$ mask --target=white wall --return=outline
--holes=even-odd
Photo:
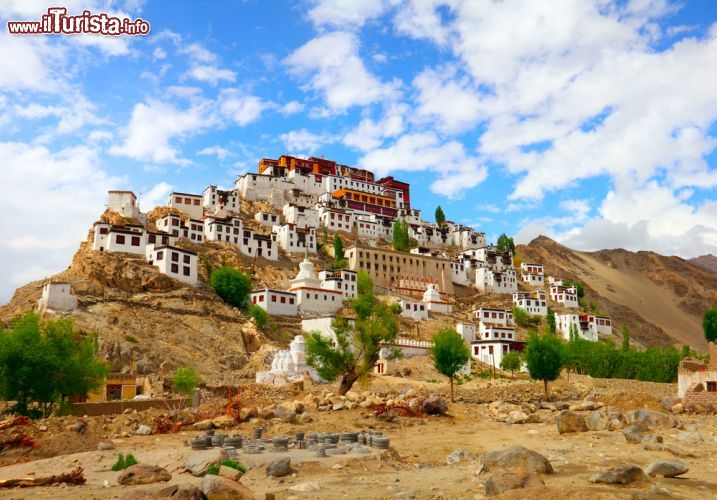
[[[251,299],[252,303],[262,308],[268,313],[272,315],[291,316],[296,316],[298,313],[296,295],[291,293],[270,289],[265,289],[256,291],[251,293]]]

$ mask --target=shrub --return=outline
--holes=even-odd
[[[233,267],[227,266],[223,266],[213,270],[209,282],[219,297],[227,303],[236,307],[245,308],[251,289],[251,276]]]
[[[712,342],[717,341],[717,307],[716,307],[704,313],[703,322],[702,322],[705,337],[708,342]]]
[[[240,471],[243,473],[247,472],[245,466],[230,459],[223,460],[218,464],[214,464],[210,465],[207,469],[207,474],[214,475],[219,475],[219,467],[224,466]]]
[[[540,318],[536,316],[531,315],[522,309],[518,307],[513,307],[513,310],[512,310],[515,323],[520,326],[527,327],[539,324],[540,322]]]
[[[194,368],[188,367],[183,367],[176,370],[173,376],[173,384],[175,392],[186,396],[190,396],[193,394],[196,387],[201,381],[201,379]]]
[[[255,321],[258,326],[263,326],[267,323],[268,319],[268,313],[262,308],[256,305],[252,304],[248,309],[248,313]]]
[[[139,341],[134,336],[130,335],[125,335],[125,337],[124,337],[127,342],[134,343],[139,343]]]
[[[396,302],[391,305],[391,308],[394,314],[399,315],[402,313],[402,308],[400,303]]]
[[[136,459],[133,454],[130,453],[125,456],[123,454],[119,454],[116,462],[112,467],[112,471],[120,471],[138,463]]]

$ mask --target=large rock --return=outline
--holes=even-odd
[[[644,471],[651,476],[660,475],[664,477],[675,477],[684,474],[689,471],[689,467],[683,462],[679,460],[659,460],[653,463]]]
[[[206,430],[212,429],[213,428],[213,424],[211,419],[207,419],[199,422],[194,423],[192,426],[193,430],[201,431]]]
[[[679,433],[676,438],[679,441],[687,443],[696,443],[704,441],[703,436],[699,432],[695,431],[685,431]]]
[[[589,480],[594,483],[619,484],[627,484],[646,479],[645,473],[643,471],[640,467],[633,465],[623,465],[597,472]]]
[[[622,433],[628,442],[635,443],[640,443],[644,439],[647,434],[648,430],[648,426],[643,422],[636,422],[623,429]]]
[[[608,419],[606,415],[602,412],[598,410],[590,412],[586,421],[587,426],[588,430],[595,431],[599,431],[606,430],[608,426]]]
[[[254,500],[254,492],[247,487],[240,483],[220,476],[212,475],[207,475],[202,479],[201,486],[201,490],[208,500]]]
[[[586,432],[588,429],[584,416],[581,414],[569,410],[567,411],[561,411],[557,417],[557,426],[559,434],[567,433],[582,432]]]
[[[274,417],[274,408],[270,407],[265,407],[258,410],[258,416],[263,419],[270,419]]]
[[[274,411],[274,417],[281,419],[284,422],[291,423],[295,423],[297,415],[295,411],[291,409],[287,408],[283,406],[278,406]]]
[[[143,424],[141,425],[140,425],[136,431],[136,434],[141,435],[151,435],[152,433],[152,428],[148,426]]]
[[[474,455],[470,451],[464,448],[457,449],[449,455],[446,460],[446,464],[449,465],[455,464],[467,459],[469,460],[474,458]]]
[[[212,420],[213,427],[218,428],[224,429],[233,427],[237,424],[235,418],[228,415],[222,415],[217,417]]]
[[[204,500],[204,496],[202,492],[198,487],[191,485],[178,485],[174,484],[162,488],[153,492],[147,492],[151,495],[146,498],[159,499],[170,498],[173,500]],[[126,500],[126,495],[122,500]]]
[[[221,450],[215,449],[203,451],[196,451],[188,457],[185,463],[185,469],[195,476],[200,477],[205,475],[208,467],[212,465],[220,463],[223,457]]]
[[[520,410],[514,410],[509,413],[508,418],[504,421],[508,424],[522,424],[527,422],[531,418],[527,414]]]
[[[258,417],[258,409],[254,406],[249,407],[244,407],[240,409],[240,420],[244,422],[245,421]]]
[[[632,410],[625,413],[629,423],[641,422],[647,425],[649,429],[653,429],[657,428],[668,429],[675,427],[677,423],[676,419],[671,415],[653,410],[642,408],[644,409]]]
[[[291,474],[291,463],[289,457],[282,457],[284,458],[277,459],[268,464],[266,468],[266,476],[281,477]]]
[[[485,488],[485,492],[487,496],[497,495],[509,490],[526,488],[536,486],[540,486],[544,485],[543,480],[536,473],[523,470],[509,470],[507,471],[500,471],[495,473],[488,477],[484,484]]]
[[[239,480],[243,474],[243,472],[237,469],[223,465],[221,465],[218,472],[218,475],[235,481]]]
[[[496,451],[490,452],[485,455],[482,470],[487,471],[498,469],[523,469],[529,472],[546,473],[550,474],[553,473],[553,468],[549,461],[541,454],[518,445],[514,445],[506,450]]]
[[[155,465],[143,464],[139,463],[129,467],[121,472],[117,480],[118,483],[122,485],[139,485],[150,484],[158,482],[166,482],[171,480],[172,476],[168,471],[161,467]]]
[[[447,406],[445,402],[441,397],[435,396],[430,396],[424,400],[423,405],[423,409],[426,414],[431,415],[445,415],[447,411]]]

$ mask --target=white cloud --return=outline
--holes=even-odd
[[[190,64],[190,68],[185,74],[186,77],[216,85],[221,81],[228,81],[233,82],[236,78],[236,73],[230,70],[220,68],[217,64],[218,58],[216,55],[198,43],[192,43],[180,49],[179,53],[189,55]]]
[[[289,115],[298,113],[304,110],[304,104],[294,100],[287,103],[280,107],[280,112],[285,115]]]
[[[362,157],[358,162],[362,167],[371,169],[381,175],[385,174],[391,171],[413,171],[430,170],[439,174],[439,178],[431,184],[431,190],[438,194],[453,198],[461,196],[465,190],[475,187],[487,177],[487,168],[476,158],[469,156],[460,142],[456,141],[441,142],[435,134],[429,133],[404,134],[393,144],[385,148],[373,150]]]
[[[315,134],[304,129],[292,131],[280,135],[280,139],[283,143],[289,152],[300,155],[311,154],[315,153],[321,146],[335,142],[335,138],[327,134]]]
[[[591,209],[588,201],[583,199],[570,199],[568,200],[564,200],[559,203],[559,207],[563,210],[569,212],[569,217],[572,221],[577,222],[584,221]]]
[[[317,27],[326,26],[331,26],[344,29],[348,26],[360,27],[367,21],[381,15],[387,6],[387,2],[383,0],[315,0],[312,7],[307,14],[310,21]]]
[[[440,7],[456,6],[457,2],[452,0],[410,0],[403,3],[403,4],[396,14],[394,21],[395,26],[399,33],[406,34],[415,38],[431,40],[439,46],[443,46],[448,42],[450,35],[449,29],[443,25],[440,15],[437,9]]]
[[[91,223],[103,212],[106,199],[106,191],[122,184],[125,180],[111,176],[96,166],[100,163],[97,150],[83,146],[73,147],[53,151],[44,147],[15,142],[0,143],[0,161],[2,165],[4,194],[0,199],[0,211],[13,217],[4,217],[1,223],[2,231],[6,236],[0,243],[0,302],[9,299],[12,289],[30,280],[42,278],[65,269],[80,241],[84,240]]]
[[[197,153],[197,155],[202,156],[216,156],[220,160],[225,159],[230,153],[230,151],[222,147],[218,146],[208,147],[204,148]]]
[[[154,61],[164,59],[168,56],[167,55],[166,51],[160,47],[158,47],[154,49],[153,53],[153,57]]]
[[[141,195],[140,204],[141,211],[149,211],[156,206],[165,206],[169,195],[175,189],[172,185],[162,181],[155,185],[148,191]]]
[[[309,77],[305,88],[322,93],[330,112],[342,112],[350,107],[367,105],[378,101],[391,100],[398,96],[399,81],[395,80],[389,83],[382,82],[367,70],[358,53],[358,40],[355,34],[340,31],[325,34],[311,40],[299,48],[283,61],[293,75]]]
[[[226,89],[221,92],[219,99],[219,106],[221,114],[225,117],[234,121],[237,125],[242,126],[246,125],[260,118],[264,110],[275,106],[271,103],[263,100],[256,96],[246,94],[237,89]]]
[[[347,133],[343,139],[343,143],[348,146],[363,151],[367,151],[377,148],[382,145],[385,138],[395,137],[404,131],[404,122],[403,115],[408,112],[408,107],[404,105],[395,105],[389,107],[384,116],[381,120],[377,122],[368,118],[363,119],[355,129]]]
[[[216,123],[211,114],[211,103],[203,101],[194,102],[184,109],[178,108],[168,103],[154,100],[150,100],[146,103],[138,103],[133,109],[131,118],[129,123],[122,132],[123,142],[119,145],[115,145],[110,148],[110,153],[124,156],[138,160],[151,161],[157,163],[173,163],[183,165],[189,163],[186,159],[181,158],[180,151],[171,142],[175,139],[181,139],[204,130]]]

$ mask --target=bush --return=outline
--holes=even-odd
[[[136,459],[133,454],[130,453],[125,456],[123,454],[119,454],[116,462],[112,467],[112,471],[120,471],[138,463]]]
[[[224,466],[240,471],[243,473],[247,472],[245,466],[230,459],[221,461],[219,464],[213,464],[208,467],[206,473],[212,475],[219,475],[219,467]]]
[[[531,315],[522,309],[518,307],[513,307],[513,310],[512,310],[515,323],[523,327],[528,327],[536,325],[540,323],[540,318],[536,316]]]
[[[130,335],[125,335],[125,337],[124,337],[127,342],[134,343],[139,343],[139,341],[134,336]]]
[[[194,368],[187,367],[177,369],[173,376],[173,384],[175,392],[186,396],[191,396],[194,392],[196,387],[201,381],[201,379]]]
[[[705,337],[708,342],[712,342],[717,341],[717,307],[716,307],[704,313],[703,320],[703,329]]]
[[[210,282],[211,285],[219,297],[227,303],[236,307],[243,308],[247,307],[247,302],[251,289],[251,275],[242,272],[234,267],[227,266],[223,266],[216,269],[211,273]]]
[[[400,303],[396,302],[391,305],[391,308],[394,314],[399,315],[402,313],[402,308]]]
[[[262,308],[256,305],[252,304],[248,309],[248,313],[255,321],[258,326],[263,326],[267,323],[268,319],[268,313]]]

